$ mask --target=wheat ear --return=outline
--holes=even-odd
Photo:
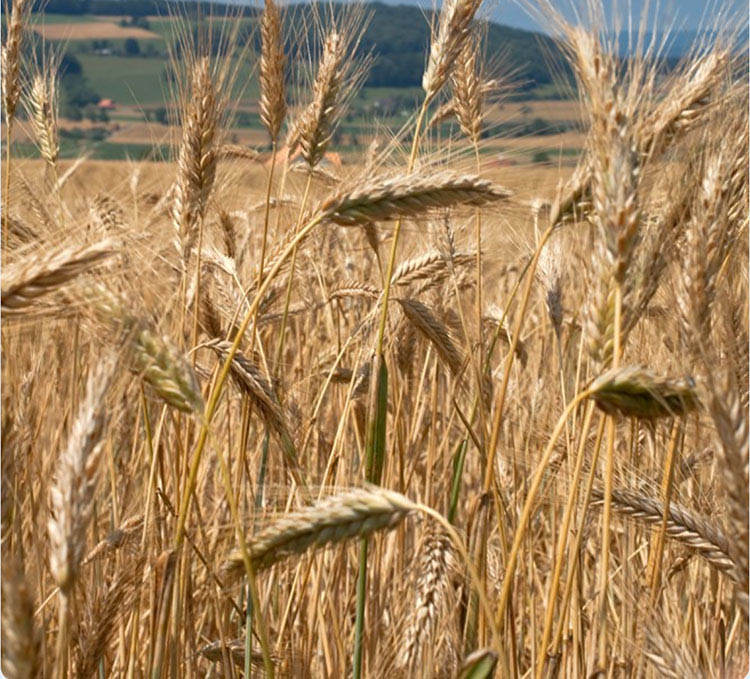
[[[405,518],[407,514],[416,508],[414,504],[401,494],[378,487],[370,486],[331,497],[306,509],[280,518],[255,535],[248,539],[247,546],[250,557],[258,570],[266,568],[289,556],[306,552],[311,548],[317,548],[355,538],[369,535],[376,531],[393,528]],[[222,569],[225,575],[235,578],[245,572],[241,552],[235,551],[229,555]]]
[[[281,13],[277,4],[272,0],[266,0],[261,18],[261,55],[259,69],[259,75],[261,90],[259,104],[261,120],[268,132],[273,142],[277,141],[281,127],[286,114],[286,102],[284,92],[284,77],[285,59],[283,42]]]
[[[449,570],[454,564],[451,541],[447,536],[430,528],[424,538],[419,550],[415,596],[400,658],[400,664],[412,671],[420,660],[423,649],[433,641],[433,636],[437,630],[439,622],[445,618],[448,604],[447,597],[450,584]]]
[[[677,379],[660,377],[642,368],[635,366],[627,366],[608,371],[592,382],[589,388],[591,396],[602,410],[611,414],[618,413],[624,416],[653,420],[658,418],[682,416],[699,406],[694,381],[690,378]]]
[[[437,30],[432,37],[427,66],[423,75],[422,84],[426,101],[431,101],[439,92],[447,81],[471,33],[471,24],[482,0],[444,0],[438,22]]]
[[[59,140],[57,114],[58,109],[57,84],[58,74],[55,66],[53,65],[34,76],[29,98],[29,108],[36,140],[43,158],[49,167],[56,168],[59,154]]]
[[[345,41],[341,33],[333,31],[328,34],[324,45],[323,53],[313,87],[313,101],[303,113],[299,122],[299,140],[302,156],[310,167],[316,167],[323,157],[335,129],[341,106],[341,97],[344,75]]]
[[[2,309],[3,314],[20,314],[38,298],[55,290],[92,268],[116,252],[115,242],[109,240],[105,240],[93,245],[80,247],[69,247],[53,250],[41,256],[31,256],[3,271],[0,285]]]
[[[60,458],[55,481],[50,493],[51,518],[48,523],[50,546],[50,569],[61,592],[68,593],[74,584],[84,552],[86,530],[91,517],[93,496],[106,417],[105,412],[105,397],[114,376],[115,364],[114,356],[102,361],[100,368],[89,376],[85,398],[71,431],[67,445]]]
[[[412,217],[437,209],[454,207],[458,205],[471,205],[478,206],[509,199],[511,193],[506,189],[473,175],[462,175],[447,171],[424,175],[403,175],[370,181],[350,190],[346,190],[329,198],[319,209],[324,218],[343,226],[355,226],[377,221],[386,221],[402,217]]]
[[[2,93],[6,122],[9,123],[14,117],[21,94],[21,51],[24,35],[24,28],[33,5],[32,0],[15,0],[11,6],[10,18],[7,25],[6,39],[1,51],[2,79]]]
[[[686,509],[671,502],[668,512],[666,535],[696,552],[715,568],[724,573],[736,582],[741,582],[738,565],[731,557],[729,542],[722,530],[708,519],[694,515]],[[612,489],[612,509],[619,513],[650,525],[660,524],[663,516],[663,503],[659,500],[634,492],[622,489]],[[597,501],[602,500],[604,493],[603,488],[593,488],[592,497]]]
[[[177,233],[183,258],[186,261],[198,235],[198,226],[204,216],[215,178],[218,157],[216,141],[221,110],[221,102],[214,88],[209,58],[203,57],[193,65],[191,76],[191,95],[184,108],[182,124],[183,132],[177,160],[178,173],[172,209],[173,223]]]
[[[238,351],[233,357],[231,367],[231,374],[235,382],[243,393],[247,395],[268,427],[278,435],[288,461],[299,477],[298,463],[296,459],[296,450],[284,414],[272,387],[260,370],[249,358]],[[232,346],[230,342],[218,339],[212,339],[204,345],[210,348],[223,360],[228,357]]]

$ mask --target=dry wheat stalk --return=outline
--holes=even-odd
[[[593,172],[592,193],[595,221],[603,237],[615,280],[619,285],[623,282],[635,248],[640,220],[638,193],[639,169],[637,139],[630,103],[617,86],[617,70],[611,56],[603,52],[601,45],[593,33],[579,29],[570,31],[571,45],[575,55],[579,79],[587,98],[587,108],[591,124],[591,158]]]
[[[236,230],[234,218],[225,210],[221,209],[219,212],[219,225],[221,230],[222,238],[226,255],[232,259],[236,258],[238,246]]]
[[[659,677],[667,679],[701,679],[705,676],[700,670],[695,660],[688,651],[683,644],[677,644],[666,634],[663,625],[652,622],[647,625],[645,656],[657,672]]]
[[[83,567],[95,560],[113,551],[120,549],[123,545],[132,540],[142,531],[144,518],[142,514],[131,517],[131,518],[125,521],[90,550],[82,562]]]
[[[206,270],[202,273],[201,278],[202,292],[199,302],[199,313],[198,320],[201,330],[210,337],[221,337],[225,336],[225,332],[223,328],[222,315],[214,300],[215,295],[214,290],[218,285],[217,278],[209,267],[205,267]]]
[[[328,297],[329,301],[336,299],[347,298],[356,298],[377,299],[380,294],[380,290],[374,286],[363,282],[346,280],[341,283],[331,290]]]
[[[261,120],[265,126],[273,142],[277,141],[281,127],[286,114],[286,102],[284,92],[284,86],[285,78],[284,74],[285,62],[281,15],[278,5],[272,0],[266,0],[261,18],[260,30],[262,47],[259,68],[259,76],[261,89],[259,104]]]
[[[55,290],[115,254],[116,246],[112,240],[105,240],[93,245],[54,249],[43,255],[35,255],[4,269],[2,273],[1,284],[2,311],[5,316],[22,313],[38,298]]]
[[[729,50],[719,46],[689,63],[687,68],[674,83],[667,96],[664,96],[651,114],[644,122],[643,142],[641,152],[653,155],[661,153],[673,142],[676,136],[683,135],[698,122],[709,106],[711,92],[721,81],[731,60]]]
[[[232,662],[239,667],[243,667],[246,655],[245,648],[245,637],[232,640],[227,640],[223,645],[221,641],[214,642],[199,649],[198,653],[212,662],[222,662],[224,650],[225,647]],[[260,650],[253,648],[251,652],[251,664],[258,666],[263,663],[263,658]],[[279,659],[272,655],[272,660],[276,663]]]
[[[739,566],[739,573],[743,576],[742,584],[746,593],[748,589],[749,535],[747,517],[750,510],[748,495],[748,419],[747,408],[735,390],[728,385],[724,389],[717,388],[715,380],[708,378],[709,388],[708,409],[713,419],[722,447],[723,454],[722,479],[728,498],[728,507],[732,530],[736,539],[730,543],[730,553]],[[713,366],[707,366],[708,376]]]
[[[393,528],[405,518],[415,508],[414,504],[401,494],[378,487],[368,486],[329,498],[304,510],[281,517],[250,538],[247,545],[250,557],[258,570],[267,568],[289,556],[306,552],[311,548],[317,548],[354,538],[367,536],[376,531]],[[235,551],[227,557],[222,570],[228,577],[237,577],[245,572],[241,552]]]
[[[50,508],[51,516],[48,523],[50,546],[50,569],[60,590],[65,593],[70,591],[76,579],[78,570],[84,554],[86,529],[91,518],[93,496],[106,417],[105,412],[105,397],[113,379],[116,365],[114,357],[110,355],[89,378],[85,397],[71,431],[66,448],[60,456],[55,482],[50,492]]]
[[[117,573],[105,590],[99,594],[89,606],[78,629],[78,640],[75,664],[77,677],[93,677],[99,672],[100,664],[118,629],[119,625],[131,610],[140,586],[142,577],[144,558],[140,555],[135,561],[119,568]]]
[[[325,185],[333,187],[341,183],[341,178],[331,171],[332,168],[325,169],[319,166],[313,167],[304,162],[294,162],[289,168],[289,172],[300,174],[313,178]]]
[[[233,360],[232,373],[238,386],[251,400],[269,427],[275,431],[288,435],[283,412],[270,383],[255,364],[241,352],[237,352]],[[232,346],[230,342],[215,338],[203,345],[210,348],[222,359],[227,357]]]
[[[675,81],[669,91],[659,98],[659,103],[651,115],[639,121],[637,133],[639,154],[653,158],[663,153],[705,118],[704,113],[708,108],[706,100],[711,91],[721,80],[727,61],[727,51],[719,47],[693,62],[683,76]],[[592,171],[590,163],[586,162],[579,166],[556,202],[551,222],[557,224],[569,217],[590,198]]]
[[[461,175],[447,171],[424,175],[402,175],[365,182],[358,187],[338,193],[325,201],[319,209],[324,218],[343,226],[352,226],[379,221],[386,221],[402,217],[415,217],[430,211],[462,205],[472,205],[477,206],[508,199],[511,194],[508,190],[473,175]]]
[[[182,353],[169,339],[154,332],[148,323],[137,318],[133,315],[126,300],[100,285],[87,288],[84,296],[98,318],[114,328],[125,338],[128,351],[132,352],[131,369],[141,374],[143,378],[165,402],[181,411],[191,413],[202,413],[204,408],[203,397],[193,369]]]
[[[433,33],[428,61],[422,80],[422,86],[425,93],[426,101],[431,101],[439,92],[447,81],[462,52],[465,43],[471,35],[471,24],[482,0],[444,0],[438,22],[437,31]]]
[[[596,369],[601,370],[608,368],[611,364],[614,352],[615,291],[614,281],[607,266],[599,266],[593,286],[595,292],[589,300],[587,305],[586,322],[589,355]]]
[[[33,601],[23,574],[23,570],[17,560],[3,556],[2,596],[2,670],[5,676],[21,679],[35,679],[39,674],[41,663],[40,638],[34,623],[34,610]]]
[[[14,247],[25,245],[29,243],[37,241],[39,237],[35,230],[32,228],[15,214],[2,216],[2,226],[3,232],[7,234],[8,241],[12,241]]]
[[[104,193],[100,193],[92,200],[90,210],[93,218],[105,232],[117,232],[122,231],[125,227],[125,218],[123,209],[112,197]]]
[[[551,242],[543,249],[538,261],[538,275],[544,289],[547,312],[555,332],[559,339],[561,331],[563,318],[562,291],[564,257],[559,239]]]
[[[663,417],[675,417],[682,416],[699,406],[694,381],[690,378],[677,379],[660,377],[638,366],[627,366],[608,371],[593,381],[588,388],[592,397],[600,408],[607,413],[652,420]]]
[[[727,183],[728,165],[726,158],[720,152],[707,159],[701,187],[686,235],[683,254],[685,261],[678,300],[684,335],[689,348],[694,356],[700,353],[711,333],[711,311],[715,297],[717,274],[732,243],[727,216]]]

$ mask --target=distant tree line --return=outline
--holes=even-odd
[[[179,0],[36,0],[34,4],[35,10],[53,14],[88,14],[118,16],[125,14],[129,16],[136,17],[151,15],[165,15],[174,10],[178,9],[189,14],[195,14],[200,11],[204,13],[216,13],[217,6],[225,3],[204,1],[187,3]],[[258,10],[250,8],[242,8],[242,14],[253,13]]]

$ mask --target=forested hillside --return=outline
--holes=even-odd
[[[360,52],[373,52],[375,59],[366,84],[370,86],[389,87],[408,87],[419,86],[424,65],[424,56],[429,40],[429,24],[433,12],[406,5],[393,6],[377,2],[365,4],[365,11],[372,16],[360,46]],[[486,26],[486,54],[489,62],[500,62],[503,73],[512,73],[519,86],[525,90],[550,83],[564,71],[559,48],[549,36],[488,22]],[[223,12],[225,7],[220,3],[175,3],[163,0],[52,0],[48,3],[38,2],[47,14],[126,15],[137,17],[169,14],[177,4],[196,15]],[[316,7],[306,3],[293,5],[287,15],[288,35],[299,34],[299,26],[312,25],[310,18]],[[230,11],[240,14],[248,19],[254,19],[258,9],[249,7],[231,7]],[[248,38],[258,39],[252,23],[244,29]],[[334,12],[340,11],[344,4],[334,6]]]

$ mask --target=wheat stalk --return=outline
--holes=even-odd
[[[287,426],[285,417],[270,382],[266,379],[259,368],[246,356],[239,351],[234,354],[231,367],[231,373],[237,385],[250,399],[267,425],[280,436],[293,451],[294,446]],[[203,345],[213,350],[221,359],[226,359],[232,346],[230,342],[219,339],[213,339]]]
[[[428,252],[423,255],[403,262],[394,270],[390,285],[398,285],[405,286],[417,281],[428,280],[435,284],[442,282],[456,268],[468,265],[475,261],[476,253],[472,252],[453,253],[449,258],[441,252]]]
[[[190,364],[179,350],[165,337],[160,337],[147,328],[142,328],[136,332],[133,346],[134,356],[133,367],[166,403],[183,412],[192,413],[202,413],[205,405],[195,373]]]
[[[483,118],[482,108],[485,89],[480,68],[479,42],[475,39],[466,39],[452,72],[451,77],[454,111],[464,134],[475,146],[480,140]]]
[[[84,623],[79,626],[77,650],[75,666],[77,677],[96,677],[108,647],[111,643],[121,623],[126,619],[127,613],[131,611],[140,587],[144,560],[140,555],[135,562],[119,568],[116,576],[105,590],[99,594],[90,606]]]
[[[240,158],[245,160],[256,161],[260,160],[260,154],[257,150],[236,144],[224,144],[218,148],[217,155],[219,159]]]
[[[34,679],[38,676],[41,664],[40,637],[35,626],[33,602],[20,564],[14,559],[3,557],[2,595],[2,670],[5,676],[21,679]]]
[[[116,328],[125,336],[128,348],[132,353],[131,368],[142,375],[142,377],[164,401],[181,411],[189,413],[202,413],[204,409],[203,397],[193,369],[179,349],[167,338],[159,335],[145,322],[135,317],[128,308],[127,301],[98,284],[85,291],[85,299],[92,304],[95,314],[105,322]]]

